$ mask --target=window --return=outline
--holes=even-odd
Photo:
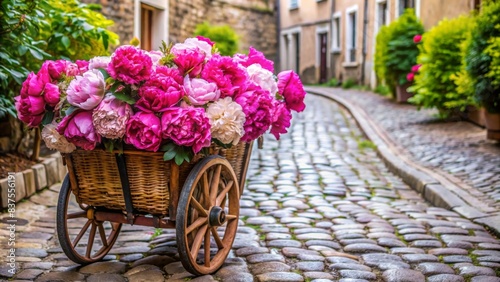
[[[134,0],[134,36],[140,39],[141,47],[146,50],[157,50],[161,45],[162,41],[168,42],[168,1],[160,0]]]
[[[377,3],[377,20],[376,24],[378,28],[379,31],[381,27],[388,24],[389,23],[388,18],[388,6],[386,1],[381,2]]]
[[[289,0],[290,2],[290,9],[298,9],[299,5],[299,0]]]
[[[351,63],[357,62],[356,61],[357,36],[357,7],[354,9],[347,9],[347,17],[346,42],[346,55],[345,53],[346,62]]]
[[[341,24],[341,15],[339,11],[338,13],[334,14],[333,19],[333,23],[332,42],[332,52],[340,52],[341,48],[340,42],[341,38],[340,36]]]
[[[398,0],[399,14],[400,15],[402,15],[404,13],[405,9],[412,8],[414,9],[415,7],[415,0]]]

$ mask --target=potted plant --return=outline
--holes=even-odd
[[[421,35],[424,31],[423,25],[416,16],[413,9],[407,9],[402,16],[388,26],[383,27],[377,38],[376,63],[377,73],[383,75],[382,79],[396,95],[397,102],[406,102],[411,95],[407,92],[407,88],[412,84],[408,80],[407,76],[413,66],[416,65],[416,59],[419,53],[418,44],[421,39]]]
[[[488,131],[487,136],[488,139],[500,140],[500,16],[500,2],[492,1],[486,1],[483,5],[481,12],[477,17],[476,22],[476,27],[472,33],[472,37],[466,53],[466,68],[472,80],[475,92],[474,96],[478,103],[484,107],[486,111],[485,117],[486,125]]]

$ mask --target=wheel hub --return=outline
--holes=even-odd
[[[210,210],[209,217],[209,224],[212,226],[220,226],[225,223],[226,218],[226,214],[224,210],[221,207],[215,206]]]

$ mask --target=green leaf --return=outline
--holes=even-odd
[[[175,163],[180,166],[184,161],[184,157],[182,155],[178,154],[176,155],[175,156]]]
[[[104,80],[105,80],[110,77],[110,76],[107,71],[101,68],[97,69],[103,74]]]
[[[168,151],[164,153],[163,157],[164,161],[168,161],[174,159],[172,158],[176,157],[176,151],[172,150],[170,151]]]
[[[118,99],[127,103],[131,105],[135,104],[136,101],[129,95],[125,93],[121,92],[116,92],[112,94]]]
[[[41,123],[42,125],[46,125],[51,123],[54,117],[54,112],[50,111],[47,111],[44,116]]]
[[[29,50],[33,57],[34,57],[39,60],[43,60],[44,57],[43,57],[42,53],[41,53],[38,51],[32,48],[29,48]]]
[[[71,115],[74,111],[78,109],[78,108],[74,106],[70,106],[65,112],[65,116],[67,116]]]
[[[177,146],[173,143],[169,143],[167,144],[166,144],[162,146],[161,145],[160,151],[165,151],[163,152],[169,151],[175,148]]]
[[[64,47],[69,48],[70,46],[70,40],[68,36],[65,35],[61,37],[61,42]]]

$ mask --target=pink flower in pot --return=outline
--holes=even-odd
[[[411,73],[408,73],[406,79],[407,77],[407,80],[411,82],[412,81],[414,80],[415,75],[412,71]]]
[[[422,40],[422,35],[418,34],[419,35],[415,35],[413,39],[413,42],[416,44],[420,43]]]

